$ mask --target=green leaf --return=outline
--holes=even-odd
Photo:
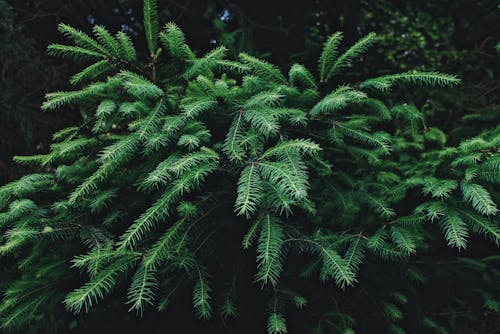
[[[392,149],[390,145],[390,138],[387,134],[383,133],[370,133],[356,129],[348,124],[337,122],[335,122],[334,126],[340,129],[345,135],[354,139],[358,141],[381,149],[384,154],[388,155]]]
[[[231,295],[229,293],[229,295],[225,297],[223,302],[221,306],[221,314],[224,319],[233,318],[237,318],[238,314],[237,308]]]
[[[385,242],[386,235],[386,231],[388,231],[384,228],[381,228],[371,236],[368,239],[367,243],[367,247],[373,251],[379,251],[383,246]]]
[[[423,191],[424,195],[431,194],[433,198],[445,199],[450,197],[452,191],[456,189],[458,185],[457,181],[453,180],[446,180],[429,177],[424,180],[424,184]]]
[[[116,36],[116,37],[120,44],[120,53],[121,55],[126,61],[131,62],[135,61],[137,57],[136,52],[136,51],[131,40],[129,36],[122,31],[119,31]]]
[[[263,285],[270,283],[274,286],[277,285],[283,266],[283,251],[284,235],[283,230],[278,220],[269,214],[262,215],[260,224],[262,228],[257,249],[258,272],[255,279]]]
[[[71,77],[70,82],[71,84],[76,85],[84,81],[89,80],[94,80],[99,77],[107,73],[115,67],[107,60],[101,60],[87,67],[78,73],[77,73]]]
[[[161,99],[150,112],[148,116],[138,123],[136,132],[139,140],[144,140],[158,132],[163,124],[163,120],[162,116],[164,115],[166,107],[163,99]]]
[[[244,122],[241,111],[234,119],[225,139],[223,149],[226,154],[230,159],[232,161],[242,161],[245,156],[245,153],[241,144],[241,143],[244,138],[243,134],[244,126]]]
[[[200,59],[196,59],[192,61],[192,65],[188,68],[184,74],[184,77],[189,80],[201,74],[210,73],[212,69],[216,68],[225,57],[227,52],[227,48],[223,46],[219,46],[209,52]]]
[[[366,240],[361,236],[357,236],[354,240],[349,246],[344,257],[346,265],[350,268],[352,272],[356,273],[360,266],[364,257],[364,249],[366,244]]]
[[[242,241],[242,246],[244,249],[248,249],[252,244],[255,239],[256,238],[259,231],[260,224],[260,220],[257,220],[257,221],[253,223],[251,227],[249,228]]]
[[[348,264],[335,250],[327,248],[321,247],[321,254],[323,262],[323,266],[322,275],[324,279],[330,277],[334,278],[336,284],[343,289],[347,286],[351,286],[356,282],[355,273],[353,272]]]
[[[312,155],[320,151],[321,149],[319,145],[309,139],[292,139],[282,141],[267,150],[260,156],[259,160],[263,160],[272,157],[279,157],[283,155],[288,152],[292,152],[303,155],[308,156]]]
[[[471,211],[467,210],[457,209],[457,210],[467,223],[471,226],[474,233],[480,234],[484,236],[489,238],[498,245],[500,245],[500,228],[498,224],[494,221],[490,221],[490,220]]]
[[[191,50],[185,43],[185,38],[183,33],[176,24],[170,22],[165,26],[164,30],[160,34],[160,40],[165,46],[167,50],[173,58],[186,62],[191,60],[195,58],[194,54]]]
[[[202,274],[200,270],[198,270],[199,274],[199,277],[196,282],[193,291],[193,295],[192,299],[193,301],[193,305],[199,318],[206,320],[210,318],[212,311],[210,303],[211,298],[210,293],[211,293],[211,289],[207,282],[206,277]]]
[[[383,200],[367,193],[363,195],[365,199],[372,209],[376,212],[383,218],[389,219],[394,217],[396,214],[392,208]]]
[[[325,43],[321,54],[318,62],[318,66],[320,75],[321,82],[325,82],[329,79],[329,75],[337,57],[338,53],[338,47],[343,37],[342,32],[336,32],[330,36]]]
[[[439,220],[439,224],[449,245],[455,247],[459,249],[465,249],[467,245],[468,231],[467,226],[460,216],[455,211],[447,210],[444,216]]]
[[[102,299],[114,289],[117,284],[121,274],[127,271],[130,266],[135,262],[136,256],[134,255],[128,255],[121,258],[113,263],[81,287],[74,290],[67,295],[64,301],[67,309],[75,314],[80,313],[83,308],[87,313],[92,306]]]
[[[58,29],[62,34],[71,39],[79,46],[83,48],[95,51],[101,54],[107,54],[106,49],[99,44],[99,43],[83,32],[68,25],[63,23],[58,24]]]
[[[237,197],[235,204],[235,210],[238,215],[244,215],[248,218],[255,212],[260,202],[263,193],[262,182],[260,178],[258,166],[253,163],[244,168],[240,176],[238,183]]]
[[[255,75],[269,81],[277,83],[286,84],[287,82],[285,78],[279,69],[275,66],[263,60],[258,59],[249,55],[245,53],[240,53],[239,57],[244,64],[249,66]]]
[[[285,318],[280,314],[275,312],[272,312],[269,316],[267,326],[267,330],[268,334],[284,334],[288,333],[287,330]]]
[[[297,174],[295,169],[287,163],[262,161],[258,163],[260,173],[264,179],[273,184],[280,193],[287,195],[294,199],[300,200],[306,198],[307,194],[308,186],[307,174],[303,171],[299,174]]]
[[[461,182],[461,188],[464,200],[468,203],[470,203],[475,210],[480,213],[484,215],[495,215],[498,211],[496,204],[493,201],[489,193],[483,186],[476,184],[465,182]]]
[[[108,53],[116,57],[120,57],[120,46],[117,40],[110,34],[106,28],[100,25],[95,25],[93,29],[93,31],[96,36],[102,47],[106,49]]]
[[[146,39],[150,53],[150,55],[154,55],[156,51],[157,47],[159,27],[158,14],[157,5],[156,0],[144,0],[143,10],[144,18],[144,24]]]
[[[416,253],[416,243],[412,235],[411,231],[396,226],[392,226],[391,231],[391,236],[392,240],[397,247],[401,250],[407,253],[408,255]]]
[[[366,94],[360,91],[355,90],[348,86],[341,86],[333,92],[326,96],[313,107],[310,112],[311,116],[317,116],[321,114],[328,114],[345,108],[351,104],[356,104],[361,102],[367,98]]]
[[[80,47],[76,46],[63,45],[59,44],[50,44],[48,47],[48,51],[49,55],[63,57],[75,60],[88,59],[92,60],[101,59],[105,57],[98,52]]]
[[[263,108],[253,109],[246,110],[243,114],[244,119],[250,124],[252,128],[258,132],[266,137],[274,137],[277,135],[280,128],[276,115],[272,114],[269,109]]]
[[[456,85],[462,81],[455,76],[438,72],[422,72],[414,71],[410,72],[381,76],[364,81],[360,85],[361,88],[372,88],[383,91],[387,91],[391,89],[393,85],[398,83],[431,86],[441,86],[446,87]]]
[[[120,238],[119,249],[132,248],[143,239],[145,235],[155,227],[157,223],[165,219],[171,215],[175,205],[183,194],[189,192],[193,189],[198,187],[205,177],[215,169],[216,165],[212,163],[199,166],[190,170],[174,182],[171,185],[160,197],[159,199],[140,216],[134,222]]]
[[[309,88],[316,89],[317,87],[315,80],[313,76],[306,67],[300,64],[295,64],[290,68],[289,75],[289,81],[291,86],[296,86],[299,82],[303,84],[304,86]]]
[[[120,78],[123,80],[123,85],[129,94],[141,100],[156,99],[160,98],[164,96],[163,90],[148,80],[141,76],[135,73],[128,71],[121,71],[118,76]]]
[[[156,271],[150,267],[143,264],[141,264],[134,275],[132,279],[132,283],[128,290],[128,299],[127,303],[131,305],[129,311],[134,310],[142,315],[143,312],[146,305],[152,305],[155,295],[155,290],[158,285],[158,280],[156,276]]]
[[[372,32],[367,35],[359,40],[344,53],[340,57],[339,56],[331,67],[326,76],[326,80],[332,76],[338,74],[344,69],[350,66],[355,59],[360,57],[364,53],[374,44],[377,40],[376,34]]]
[[[500,158],[496,157],[492,157],[481,164],[477,173],[478,178],[485,181],[495,184],[500,184]]]
[[[150,249],[146,254],[142,263],[147,267],[155,269],[171,255],[174,251],[173,249],[177,242],[179,238],[179,234],[184,230],[185,221],[183,220],[178,221],[166,231]]]
[[[308,302],[307,299],[302,296],[298,295],[294,295],[293,298],[292,298],[295,305],[298,309],[301,309],[307,306]]]

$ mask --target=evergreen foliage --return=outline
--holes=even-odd
[[[411,72],[381,76],[358,83],[347,83],[332,87],[327,81],[351,66],[377,39],[372,33],[340,53],[341,33],[334,33],[325,44],[315,73],[295,63],[286,75],[275,65],[242,52],[237,60],[226,60],[227,49],[221,46],[199,58],[188,46],[180,29],[173,22],[159,29],[156,1],[144,1],[144,25],[149,52],[143,60],[128,36],[121,32],[114,36],[102,26],[95,26],[93,38],[63,23],[58,29],[76,45],[49,45],[49,54],[93,63],[71,78],[77,90],[47,94],[42,109],[47,111],[75,104],[93,115],[82,126],[66,128],[55,134],[50,152],[42,156],[14,157],[17,162],[38,166],[46,172],[27,175],[0,188],[0,255],[17,260],[19,272],[8,280],[0,307],[1,327],[8,331],[21,331],[29,327],[33,332],[46,330],[44,316],[56,311],[61,304],[74,315],[93,311],[113,293],[127,288],[123,301],[137,314],[164,310],[168,301],[160,296],[178,291],[169,287],[173,279],[191,292],[193,308],[199,318],[208,321],[219,308],[223,317],[238,317],[238,297],[228,292],[218,308],[218,280],[226,280],[234,262],[251,265],[238,256],[240,248],[255,250],[254,287],[270,300],[267,311],[267,333],[287,333],[286,309],[290,306],[306,309],[310,303],[286,284],[300,275],[307,281],[303,285],[325,285],[354,290],[365,261],[409,262],[413,255],[426,251],[440,234],[448,245],[460,251],[466,248],[472,232],[500,244],[496,186],[500,179],[499,128],[489,129],[457,146],[446,146],[444,133],[426,126],[424,114],[414,105],[384,103],[389,89],[401,84],[443,88],[460,83],[456,76],[434,72]],[[405,295],[395,290],[381,308],[393,332],[401,332]],[[325,323],[315,324],[318,332],[341,318],[335,332],[351,332],[355,321],[342,311],[324,314]],[[485,304],[494,305],[494,294],[484,292]],[[241,232],[237,243],[224,242]],[[427,327],[440,327],[428,317]],[[219,254],[218,243],[230,248]],[[301,258],[294,264],[289,257]],[[160,52],[159,41],[167,52]],[[413,273],[415,281],[423,275]]]

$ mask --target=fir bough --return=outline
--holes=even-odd
[[[160,31],[155,0],[144,3],[144,20],[148,54],[143,60],[127,35],[121,32],[114,36],[102,26],[95,26],[93,38],[63,23],[58,29],[76,45],[50,45],[49,54],[93,63],[72,77],[71,83],[83,86],[75,91],[48,93],[42,107],[43,111],[78,105],[90,117],[86,123],[57,132],[49,154],[14,158],[20,163],[42,166],[48,172],[29,175],[0,187],[0,255],[14,258],[18,272],[6,282],[0,307],[1,327],[7,331],[42,330],[47,326],[43,315],[54,313],[61,303],[73,314],[90,312],[120,287],[128,286],[123,301],[137,314],[164,309],[177,290],[160,299],[174,278],[191,291],[193,307],[200,319],[209,320],[219,308],[223,317],[237,317],[239,309],[236,278],[231,279],[232,290],[221,300],[213,283],[231,277],[254,281],[254,289],[269,298],[267,333],[287,333],[286,307],[308,308],[307,299],[289,290],[285,278],[293,277],[298,269],[311,285],[328,284],[343,289],[357,285],[357,274],[368,257],[402,263],[431,245],[431,240],[441,233],[449,246],[464,250],[472,232],[500,244],[495,187],[500,179],[498,127],[455,147],[446,147],[444,133],[426,127],[424,116],[416,107],[405,105],[387,106],[373,91],[386,91],[398,84],[452,86],[460,82],[455,76],[434,72],[392,74],[336,87],[324,86],[331,77],[346,69],[377,40],[374,34],[367,35],[344,52],[340,52],[341,33],[335,33],[326,42],[315,73],[295,63],[286,75],[275,65],[242,52],[238,60],[227,60],[224,46],[199,57],[189,48],[180,29],[171,22]],[[385,302],[382,310],[394,331],[402,331],[397,323],[404,317],[399,304],[407,302],[407,297],[394,291],[395,300]],[[344,332],[352,332],[353,318],[339,310],[327,313],[315,327],[318,331],[341,318]],[[238,256],[240,247],[256,249],[255,262],[247,263]],[[230,251],[218,254],[216,245],[237,238]],[[238,270],[243,266],[254,266],[254,276],[242,278]],[[301,265],[287,262],[289,255],[302,257]],[[159,41],[168,52],[158,51]],[[427,318],[428,327],[434,326],[433,319]]]

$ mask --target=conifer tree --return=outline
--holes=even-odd
[[[193,308],[199,318],[209,322],[218,311],[225,318],[238,317],[238,279],[239,248],[256,252],[253,275],[254,286],[268,301],[259,312],[267,313],[267,333],[288,333],[287,308],[308,308],[308,297],[286,285],[286,277],[304,276],[303,285],[328,284],[342,291],[359,283],[358,272],[368,258],[379,258],[385,262],[405,263],[420,251],[426,251],[438,234],[458,252],[466,248],[470,234],[478,234],[498,245],[500,241],[496,185],[500,182],[499,129],[491,129],[457,146],[446,146],[446,136],[440,129],[427,127],[423,113],[412,104],[388,104],[387,97],[395,86],[448,88],[461,82],[455,76],[437,72],[405,72],[332,86],[332,79],[348,69],[378,39],[372,32],[342,52],[342,32],[335,33],[326,41],[315,70],[295,63],[287,73],[266,61],[244,53],[237,59],[226,59],[227,49],[221,46],[200,57],[187,45],[182,31],[172,22],[160,28],[155,0],[145,0],[144,5],[144,27],[148,51],[136,50],[130,37],[121,31],[114,35],[102,26],[95,26],[92,36],[62,23],[58,28],[72,43],[49,45],[49,54],[89,63],[70,79],[76,90],[48,93],[42,107],[45,112],[78,107],[86,117],[82,123],[56,132],[48,154],[14,157],[15,161],[39,170],[0,187],[0,255],[14,260],[17,271],[7,281],[0,305],[1,327],[7,331],[44,330],[46,316],[56,311],[61,304],[72,314],[85,314],[107,300],[112,292],[127,287],[122,299],[137,316],[167,308],[178,287],[191,290]],[[400,322],[403,316],[400,306],[409,298],[396,290],[383,307],[391,331],[403,332]],[[345,319],[334,331],[348,333],[354,322],[344,311],[331,312],[324,319]],[[216,291],[214,283],[228,280],[229,291]],[[292,255],[302,257],[300,268],[286,260]],[[485,303],[495,303],[494,292],[484,291]],[[319,332],[329,326],[320,322],[314,326]],[[434,319],[426,318],[430,328]]]

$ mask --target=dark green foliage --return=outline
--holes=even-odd
[[[86,123],[57,132],[49,154],[14,158],[17,162],[42,166],[47,173],[32,174],[0,187],[0,254],[18,263],[18,274],[8,280],[0,308],[1,326],[7,330],[23,330],[30,321],[33,332],[47,329],[43,316],[57,311],[61,304],[74,315],[91,312],[116,294],[137,314],[167,309],[170,299],[186,297],[177,290],[188,291],[197,317],[209,321],[218,309],[224,318],[237,317],[239,281],[253,281],[254,289],[270,302],[259,310],[267,315],[267,333],[288,333],[287,311],[291,306],[307,312],[309,295],[293,291],[322,285],[335,290],[355,289],[364,263],[410,264],[415,253],[432,252],[438,238],[460,251],[466,248],[471,233],[500,243],[495,188],[499,180],[499,128],[488,129],[457,146],[446,146],[446,134],[426,125],[424,114],[414,105],[384,103],[391,88],[398,86],[450,87],[461,82],[455,76],[436,72],[410,72],[380,76],[357,83],[331,85],[328,80],[344,71],[377,40],[371,33],[340,53],[341,33],[333,34],[324,45],[315,74],[299,64],[292,65],[287,77],[276,65],[241,52],[238,60],[226,60],[227,48],[219,47],[199,59],[186,43],[182,31],[171,22],[160,31],[155,1],[144,1],[144,19],[148,56],[142,62],[129,38],[121,32],[114,36],[101,26],[94,26],[94,38],[61,23],[60,30],[77,45],[49,45],[51,54],[94,63],[72,77],[72,84],[86,84],[81,89],[49,93],[41,109],[50,110],[76,104],[93,115]],[[378,302],[391,332],[403,333],[404,306],[410,298],[395,289]],[[329,308],[317,319],[306,321],[315,331],[352,332],[357,322],[345,310]],[[497,308],[494,291],[481,291],[488,309]],[[414,282],[426,279],[417,269],[401,267]],[[242,248],[256,251],[255,260],[240,256]],[[241,277],[240,267],[253,267],[254,275]],[[430,318],[426,318],[427,328],[441,328]],[[218,291],[225,279],[232,288]],[[36,297],[27,299],[21,291]]]

